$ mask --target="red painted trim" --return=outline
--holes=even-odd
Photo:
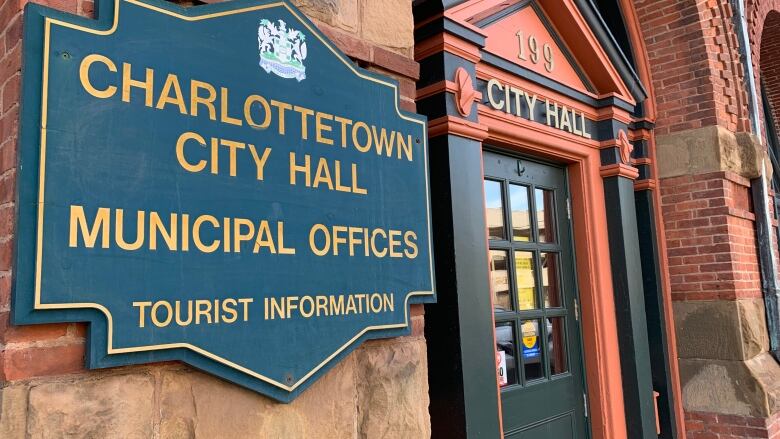
[[[605,178],[615,176],[620,176],[634,180],[638,178],[639,172],[635,167],[620,163],[618,164],[614,164],[600,167],[600,175]]]
[[[446,80],[434,83],[416,90],[416,100],[423,99],[442,92],[448,92],[455,93],[457,86],[451,81]]]
[[[657,189],[657,181],[653,179],[647,179],[645,180],[639,180],[635,181],[634,186],[635,191],[645,190],[649,190],[654,191]]]
[[[415,45],[415,60],[418,61],[437,53],[444,52],[448,52],[474,63],[481,61],[481,55],[478,47],[472,43],[450,34],[445,33],[432,36],[425,40]]]
[[[619,353],[617,349],[617,327],[609,255],[606,215],[606,204],[600,172],[600,154],[597,142],[562,133],[544,125],[513,117],[479,105],[479,122],[486,127],[488,136],[483,142],[555,161],[567,165],[572,199],[575,252],[578,256],[576,265],[582,308],[582,331],[591,425],[594,439],[626,439],[626,429]]]
[[[481,141],[487,137],[487,128],[483,125],[453,116],[445,116],[429,121],[428,126],[428,132],[430,139],[438,136],[452,134],[471,139]]]
[[[652,165],[652,160],[648,158],[635,158],[637,159],[633,159],[633,164],[638,165]]]

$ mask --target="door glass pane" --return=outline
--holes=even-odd
[[[505,239],[505,226],[503,206],[503,197],[501,187],[501,183],[496,181],[485,180],[484,184],[486,215],[489,239]]]
[[[499,383],[501,387],[517,383],[517,362],[515,345],[514,326],[512,322],[502,322],[496,324],[495,330],[496,346],[496,364]]]
[[[524,320],[521,325],[522,337],[520,344],[524,364],[525,380],[528,381],[539,379],[544,377],[544,369],[542,361],[541,334],[539,324],[539,320]]]
[[[552,243],[556,242],[555,229],[554,195],[553,191],[537,188],[535,191],[535,200],[537,213],[536,218],[538,226],[539,238],[539,242],[548,243]]]
[[[503,250],[490,250],[489,254],[490,258],[489,264],[491,285],[491,290],[493,293],[494,312],[509,311],[513,310],[512,300],[509,285],[508,252]]]
[[[561,374],[568,371],[567,351],[566,347],[564,317],[547,318],[548,343],[550,370],[551,375]]]
[[[509,184],[509,190],[513,234],[513,240],[526,242],[531,240],[530,210],[529,203],[528,187],[514,184]]]
[[[546,308],[557,308],[563,306],[560,297],[559,266],[558,262],[559,258],[557,253],[541,252],[542,290],[544,303]]]
[[[525,251],[514,251],[517,294],[519,310],[538,309],[535,290],[534,264],[533,253]]]

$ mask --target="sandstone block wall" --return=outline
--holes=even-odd
[[[0,438],[214,438],[266,437],[273,438],[429,438],[426,344],[423,335],[424,318],[422,305],[412,307],[412,336],[368,342],[340,363],[291,404],[281,404],[176,362],[93,371],[84,370],[84,348],[86,329],[85,324],[62,324],[16,327],[9,324],[11,281],[13,274],[14,209],[22,36],[22,10],[28,0],[0,0]],[[344,52],[362,66],[393,76],[400,82],[403,109],[414,110],[415,81],[420,71],[413,59],[413,17],[409,0],[293,0]],[[91,0],[31,0],[69,13],[91,16],[95,8]],[[178,1],[189,6],[193,1]]]

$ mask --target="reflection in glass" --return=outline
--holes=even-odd
[[[490,258],[489,264],[491,285],[491,289],[493,296],[494,312],[507,311],[513,310],[511,294],[509,287],[508,256],[507,251],[499,250],[490,250],[489,254]]]
[[[539,325],[539,320],[524,320],[521,325],[522,337],[520,345],[523,360],[525,376],[525,380],[529,381],[542,378],[544,377],[544,370],[542,360],[542,355],[541,340],[542,336]]]
[[[512,212],[511,216],[512,220],[513,240],[526,242],[531,240],[531,235],[530,214],[528,188],[525,186],[510,184],[509,187],[510,204]]]
[[[485,180],[484,184],[486,215],[489,239],[505,239],[505,235],[503,203],[503,199],[501,187],[501,183],[496,181]]]
[[[512,322],[496,323],[495,333],[496,343],[496,364],[499,383],[501,387],[517,383],[517,360],[515,347],[513,326]]]
[[[548,243],[552,243],[556,242],[555,230],[554,195],[553,191],[544,189],[537,189],[535,191],[535,200],[537,213],[536,218],[538,226],[539,242]]]
[[[551,375],[561,374],[568,371],[568,366],[566,348],[564,318],[562,317],[547,318],[548,343],[550,370]]]
[[[546,308],[553,308],[562,307],[560,296],[560,288],[558,263],[559,259],[557,253],[553,253],[541,252],[542,290],[544,303]]]
[[[534,264],[533,253],[525,251],[514,251],[515,265],[515,270],[518,304],[518,310],[529,310],[538,308],[537,303],[535,289]]]

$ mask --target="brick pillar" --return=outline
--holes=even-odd
[[[731,2],[719,1],[635,0],[635,6],[647,47],[658,111],[655,132],[663,217],[665,225],[683,400],[688,438],[695,439],[774,437],[780,404],[780,367],[768,351],[769,345],[756,239],[756,220],[751,198],[750,181],[759,177],[762,163],[766,156],[764,147],[749,132],[747,96]]]

